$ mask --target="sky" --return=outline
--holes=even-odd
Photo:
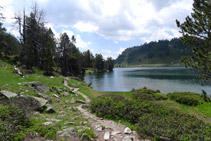
[[[184,21],[187,16],[191,14],[193,0],[0,0],[0,4],[3,8],[2,12],[6,18],[3,22],[8,31],[18,37],[19,37],[18,31],[14,25],[14,13],[20,13],[25,7],[26,13],[30,13],[32,4],[36,2],[41,10],[44,10],[46,26],[52,29],[56,38],[59,38],[60,34],[65,32],[71,37],[73,34],[76,38],[76,45],[82,52],[89,49],[93,54],[100,53],[105,57],[103,58],[111,57],[115,59],[118,55],[122,53],[126,48],[144,44],[145,42],[156,41],[166,39],[171,39],[175,37],[180,37],[181,35],[175,21],[177,19],[182,22]]]

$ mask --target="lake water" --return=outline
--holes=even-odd
[[[158,89],[163,93],[178,92],[185,91],[189,91],[199,93],[201,93],[202,89],[206,91],[208,95],[211,95],[211,86],[200,86],[199,81],[196,77],[196,73],[190,70],[183,67],[142,67],[140,68],[115,68],[113,72],[107,73],[86,74],[84,78],[85,82],[89,83],[91,82],[92,83],[92,87],[96,90],[103,91],[128,91],[132,90],[132,88],[138,89],[143,87],[146,86],[146,87],[154,90]]]

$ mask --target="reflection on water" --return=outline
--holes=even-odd
[[[143,67],[141,68],[115,68],[113,72],[109,73],[87,74],[84,79],[87,83],[93,82],[92,83],[92,85],[94,89],[102,91],[129,91],[133,88],[137,89],[146,86],[147,88],[154,89],[154,90],[159,89],[162,93],[166,93],[178,91],[190,91],[200,93],[203,88],[210,96],[211,94],[211,86],[203,86],[199,85],[199,81],[196,77],[196,72],[186,69],[182,67]]]

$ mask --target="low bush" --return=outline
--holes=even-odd
[[[113,119],[124,120],[136,125],[136,128],[140,136],[149,138],[154,139],[162,137],[168,138],[171,140],[209,140],[211,136],[211,125],[206,124],[202,121],[190,115],[185,114],[177,110],[166,107],[151,100],[153,99],[140,101],[141,100],[128,99],[122,96],[116,95],[105,95],[97,98],[91,102],[91,111],[97,114],[97,116]],[[155,99],[160,100],[167,99],[167,96],[155,93],[154,92],[150,94],[148,93],[149,91],[147,90],[148,95],[152,96],[154,100]]]
[[[41,126],[36,129],[36,130],[39,134],[41,136],[48,139],[56,139],[57,135],[56,136],[56,131],[57,131],[55,127],[51,126],[46,127],[48,126]]]
[[[170,98],[170,99],[175,101],[181,104],[189,105],[190,106],[196,106],[204,102],[203,97],[202,99],[201,95],[195,93],[189,92],[177,92],[173,93],[170,93],[166,95]]]
[[[135,90],[132,90],[133,98],[140,101],[150,101],[161,100],[165,100],[169,98],[164,94],[162,94],[158,91],[160,90],[155,91],[150,89],[147,89],[145,86],[144,88]]]
[[[24,112],[13,106],[1,106],[0,109],[0,139],[9,141],[14,139],[18,133],[26,128],[30,127],[32,123],[31,122],[29,118],[28,118]]]
[[[150,106],[146,102],[138,103],[137,103],[132,100],[127,99],[122,96],[116,95],[106,95],[96,98],[93,102],[92,100],[91,105],[90,107],[92,112],[96,113],[97,116],[102,117],[113,119],[125,119],[131,122],[132,123],[136,123],[138,119],[142,114],[149,113],[150,111]]]
[[[154,105],[157,109],[152,111],[155,111],[153,112],[140,117],[138,123],[136,124],[137,126],[137,131],[140,136],[145,137],[156,138],[159,140],[160,137],[164,137],[169,139],[172,140],[210,140],[211,138],[211,126],[207,124],[193,116],[182,113],[176,110],[168,109],[164,107],[158,105]]]

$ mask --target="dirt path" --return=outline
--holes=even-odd
[[[89,122],[91,126],[94,130],[96,135],[98,136],[97,141],[142,141],[144,140],[140,139],[136,132],[134,131],[126,133],[124,131],[126,127],[126,126],[117,123],[111,120],[102,119],[91,113],[86,109],[83,109],[81,104],[77,108],[85,117],[89,119]],[[78,91],[78,94],[82,95],[85,99],[87,104],[88,103],[90,102],[90,100],[87,96],[82,93]],[[64,84],[65,86],[73,90],[75,88],[71,88],[68,84],[66,79],[64,82]]]

